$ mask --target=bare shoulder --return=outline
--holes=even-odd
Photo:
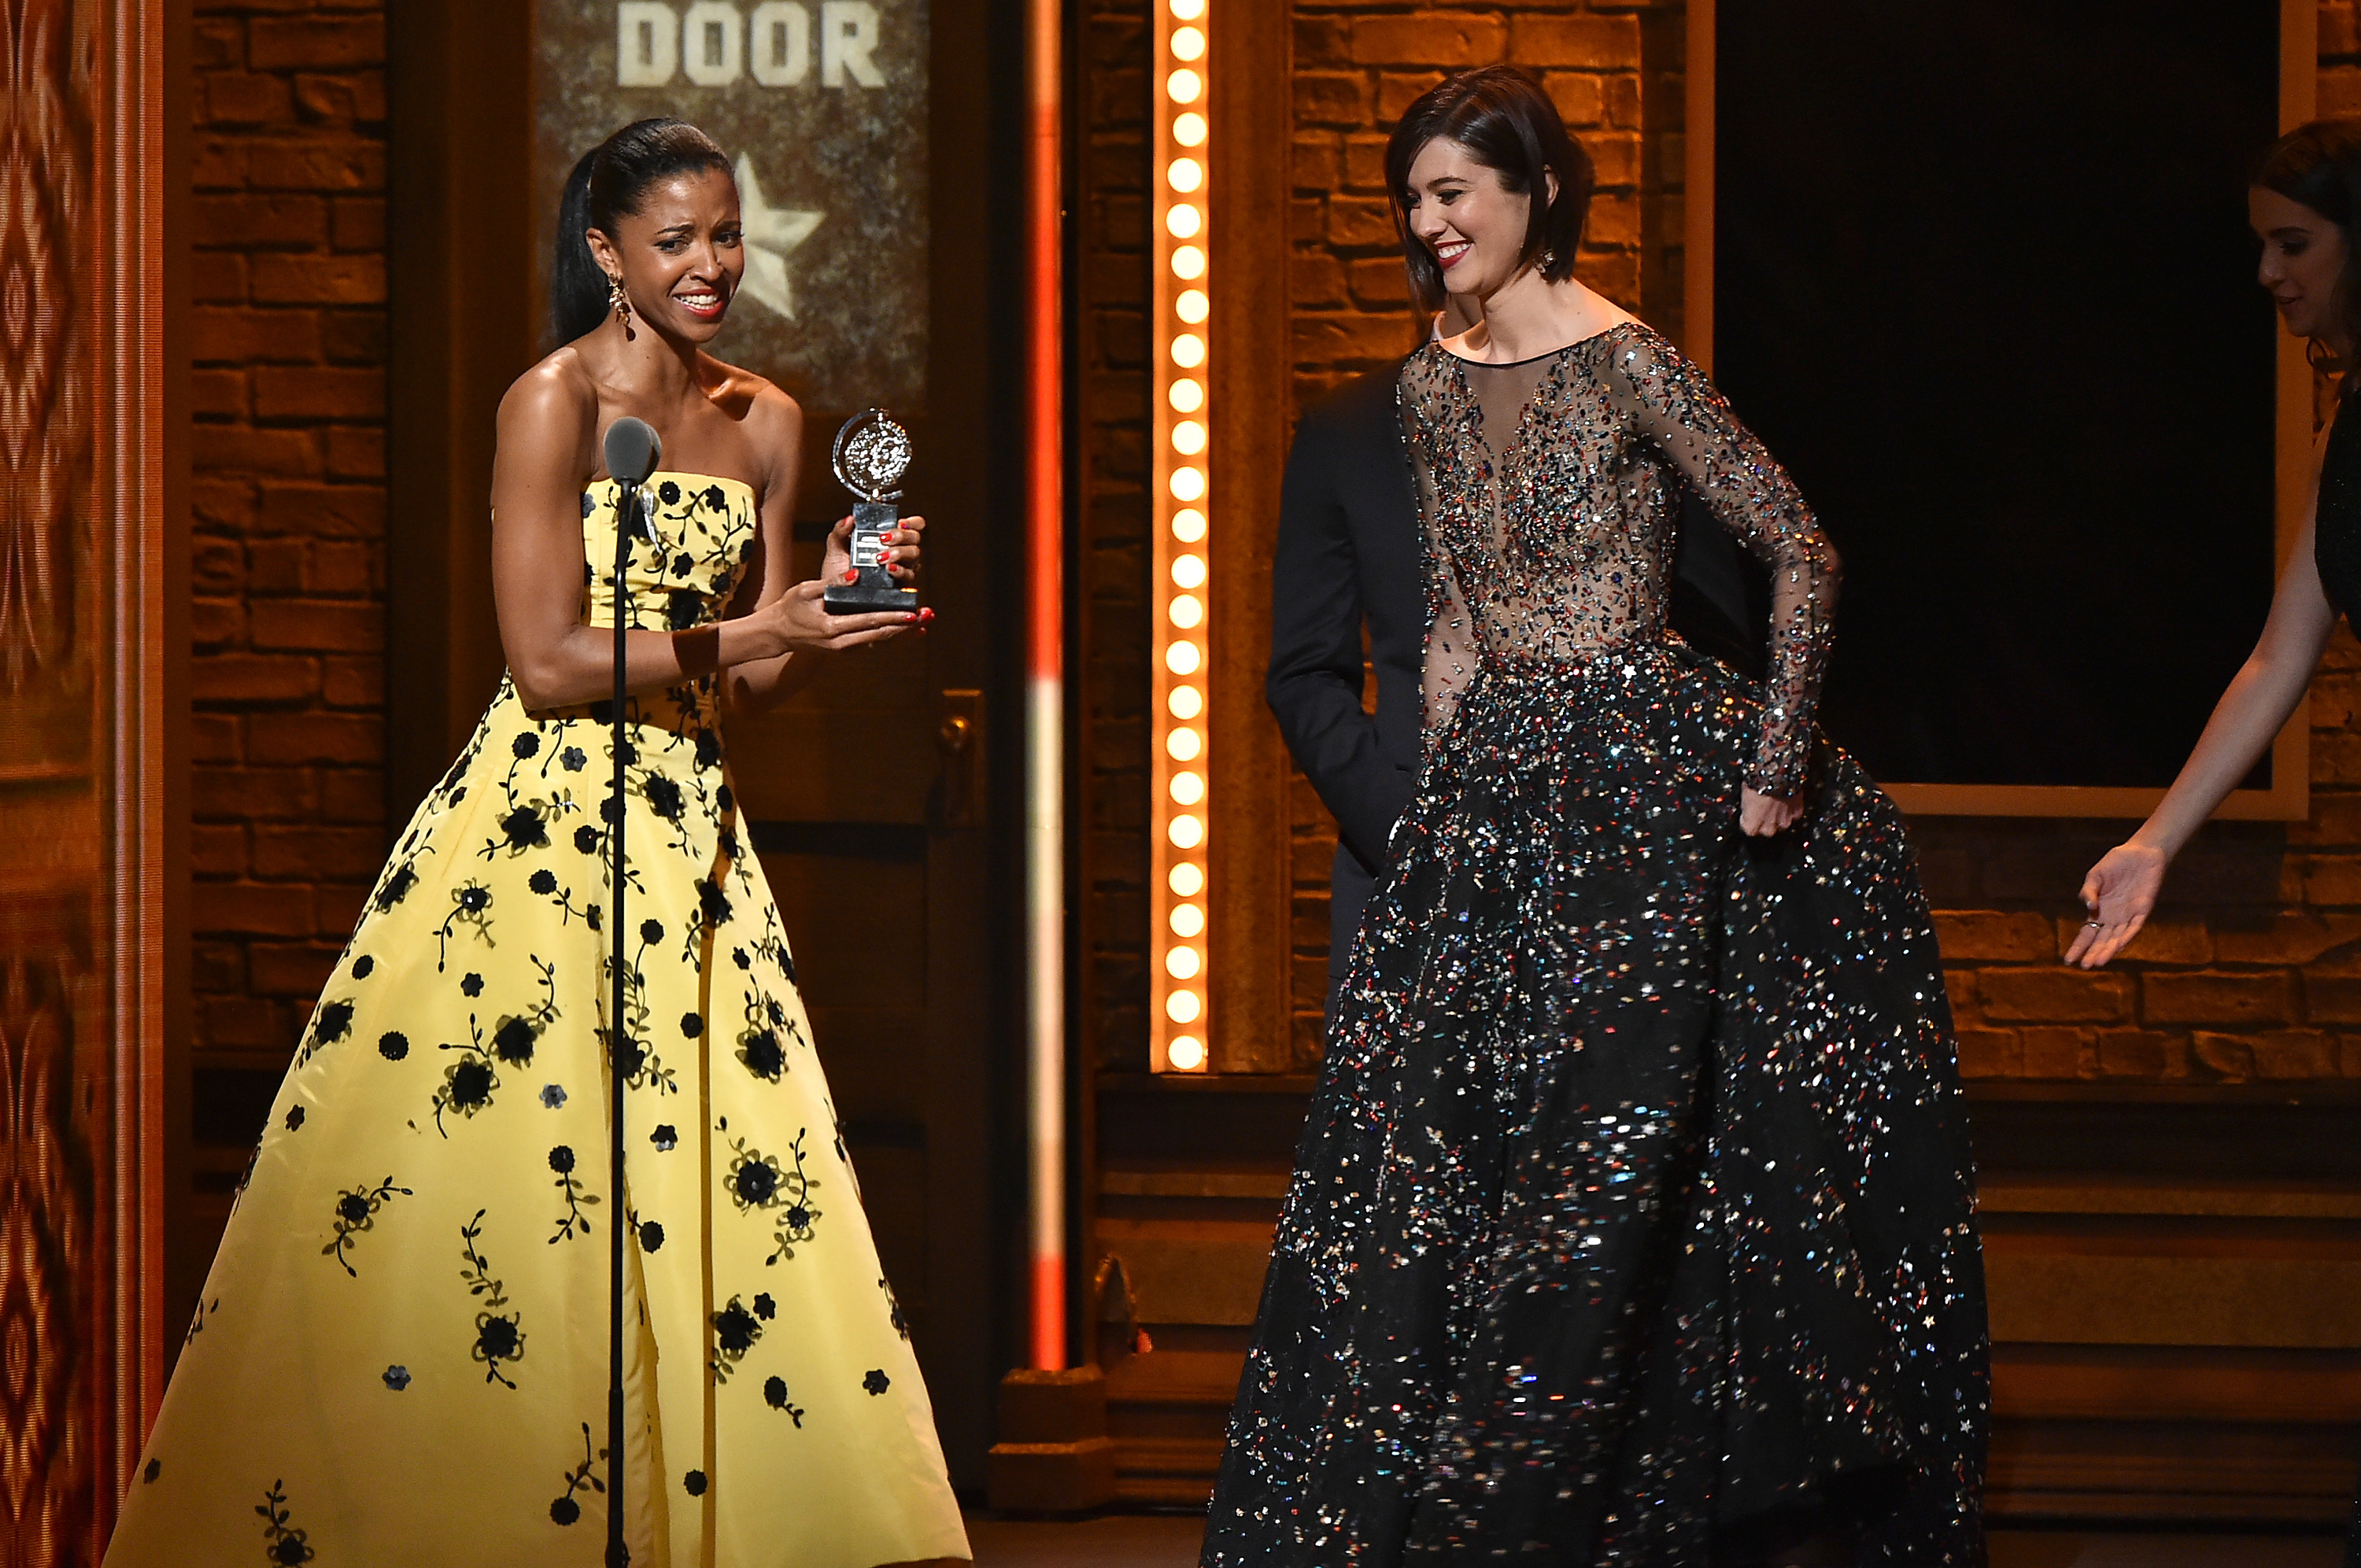
[[[574,346],[569,345],[544,358],[514,381],[503,397],[499,412],[499,425],[503,435],[548,438],[577,434],[595,422],[598,405],[597,387]]]

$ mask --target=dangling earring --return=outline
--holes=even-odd
[[[618,322],[628,328],[631,313],[624,285],[619,278],[609,277],[609,304]]]
[[[1542,267],[1545,272],[1556,265],[1557,259],[1554,247],[1545,247],[1541,258]]]

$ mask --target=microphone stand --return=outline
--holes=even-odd
[[[612,822],[609,825],[611,902],[611,1019],[609,1039],[610,1076],[610,1276],[609,1426],[609,1431],[607,1568],[626,1568],[630,1556],[624,1532],[622,1451],[625,1433],[623,1328],[626,1217],[624,1212],[626,1054],[628,1038],[625,927],[626,720],[626,635],[630,620],[627,571],[631,556],[631,530],[639,524],[642,482],[618,479],[612,605],[614,677],[611,716]]]

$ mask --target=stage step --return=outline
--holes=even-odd
[[[2171,1519],[2194,1524],[2332,1525],[2349,1513],[2361,1449],[2361,1186],[2294,1180],[2158,1180],[2072,1175],[1988,1178],[1982,1199],[1994,1338],[1994,1424],[1988,1506],[1999,1519]],[[1274,1167],[1194,1170],[1173,1167],[1104,1172],[1094,1245],[1124,1259],[1142,1326],[1159,1349],[1108,1359],[1108,1405],[1120,1497],[1138,1502],[1200,1503],[1209,1495],[1285,1175]]]

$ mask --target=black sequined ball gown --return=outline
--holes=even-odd
[[[1895,808],[1810,722],[1829,635],[1835,559],[1788,478],[1697,371],[1651,330],[1628,323],[1532,362],[1481,366],[1430,344],[1404,366],[1399,393],[1428,543],[1427,744],[1420,782],[1356,945],[1287,1200],[1216,1489],[1202,1561],[1211,1568],[1264,1568],[1504,1556],[1569,1565],[1741,1563],[1808,1531],[1836,1536],[1865,1563],[1980,1563],[1988,1350],[1972,1179],[1946,998],[1928,914]],[[1774,575],[1770,683],[1756,688],[1686,648],[1664,623],[1681,480]],[[1766,840],[1738,831],[1741,783],[1804,804],[1797,826]]]

